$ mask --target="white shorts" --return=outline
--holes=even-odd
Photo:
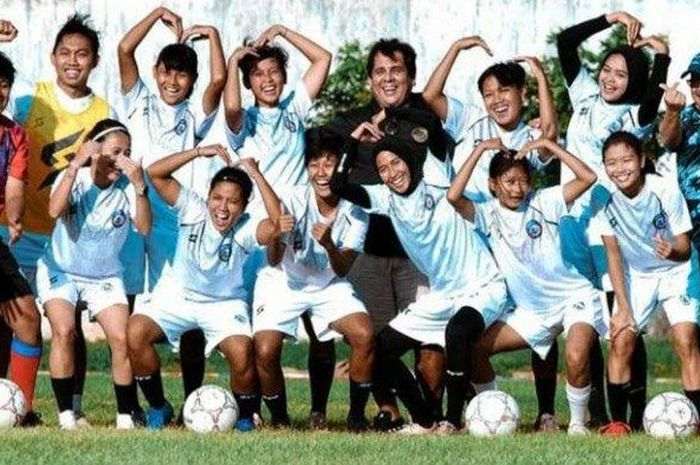
[[[95,279],[85,278],[69,274],[57,269],[49,267],[41,258],[37,263],[36,281],[39,301],[42,305],[53,299],[60,299],[68,302],[75,307],[79,301],[85,302],[90,320],[94,322],[98,313],[107,308],[116,305],[128,305],[124,285],[120,276]]]
[[[202,330],[206,338],[206,354],[208,355],[225,339],[230,336],[240,336],[251,337],[251,331],[248,304],[242,300],[237,299],[209,302],[201,302],[188,300],[174,289],[169,292],[157,292],[152,295],[150,300],[144,300],[134,313],[146,316],[155,322],[161,329],[171,345],[175,348],[179,347],[181,335],[189,330],[198,328]]]
[[[504,315],[499,319],[518,333],[538,355],[542,360],[546,357],[552,345],[560,333],[567,335],[569,330],[574,324],[581,323],[591,326],[603,337],[607,332],[606,319],[604,315],[605,307],[602,303],[600,290],[591,290],[591,292],[570,300],[564,304],[545,312],[538,312],[522,307],[517,307]]]
[[[659,307],[665,312],[671,326],[685,322],[698,323],[698,274],[688,266],[664,274],[643,276],[630,274],[625,276],[626,289],[633,316],[639,330],[644,331]]]
[[[330,324],[346,316],[357,313],[366,313],[364,305],[358,298],[349,282],[343,279],[336,279],[323,289],[310,291],[290,289],[286,284],[286,275],[282,272],[277,277],[264,274],[258,276],[254,301],[253,333],[266,330],[278,331],[290,337],[295,337],[301,315],[308,311],[316,337],[321,341],[329,341],[340,335],[330,328]]]
[[[496,281],[485,286],[468,295],[447,296],[437,292],[429,292],[421,296],[405,310],[398,314],[389,324],[392,328],[405,335],[426,345],[437,345],[441,347],[445,347],[445,330],[449,321],[459,309],[465,306],[471,307],[479,311],[483,318],[486,329],[502,315],[508,298],[505,283],[501,281]]]

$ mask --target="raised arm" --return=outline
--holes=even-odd
[[[149,176],[157,192],[164,201],[170,206],[174,206],[179,196],[181,187],[180,183],[171,175],[178,169],[198,157],[204,157],[208,158],[216,156],[221,157],[226,166],[230,165],[230,158],[225,148],[219,144],[200,146],[170,155],[150,165],[147,170]]]
[[[348,143],[332,177],[330,183],[330,188],[333,193],[363,208],[371,208],[371,201],[369,195],[363,186],[358,184],[353,184],[349,182],[349,173],[353,166],[357,155],[357,142],[369,137],[376,139],[383,137],[381,131],[373,124],[369,122],[363,122],[352,133]]]
[[[9,238],[9,245],[13,244],[19,240],[23,232],[22,218],[25,210],[24,181],[8,176],[5,188],[5,212],[8,224]]]
[[[165,7],[158,7],[128,31],[118,45],[118,58],[121,86],[122,93],[126,94],[133,88],[139,78],[139,72],[137,63],[135,57],[135,51],[145,37],[157,21],[160,20],[174,32],[177,41],[179,41],[182,35],[182,21],[180,17]]]
[[[243,114],[241,94],[241,85],[239,75],[239,62],[245,56],[251,54],[255,55],[254,47],[250,46],[237,48],[230,57],[228,63],[228,76],[226,80],[224,91],[224,107],[226,123],[228,127],[233,133],[239,133],[243,122]]]
[[[282,25],[273,25],[262,33],[253,45],[256,47],[260,47],[274,40],[275,37],[281,36],[302,53],[311,63],[302,78],[310,99],[315,99],[322,89],[327,77],[333,55],[328,51],[305,36],[297,32]]]
[[[149,234],[152,226],[152,214],[142,167],[140,163],[124,155],[119,155],[116,161],[115,166],[120,169],[129,180],[132,185],[135,192],[135,215],[133,219],[137,230],[140,234],[145,235]]]
[[[485,41],[479,36],[471,36],[462,38],[453,43],[442,60],[433,72],[423,91],[422,96],[432,111],[436,113],[443,122],[447,117],[447,99],[444,93],[444,86],[451,70],[460,52],[478,46],[484,49],[488,55],[493,55]]]
[[[666,111],[659,125],[659,137],[662,144],[669,150],[675,150],[682,144],[682,128],[680,115],[686,103],[686,99],[683,93],[677,90],[678,82],[676,83],[670,87],[665,84],[660,84],[660,87],[665,91],[663,96],[666,107]]]
[[[94,159],[96,160],[100,155],[101,144],[91,141],[87,141],[81,145],[76,155],[64,171],[57,186],[53,190],[50,195],[48,209],[48,213],[51,218],[57,219],[63,216],[69,210],[71,192],[79,169],[87,164],[89,160]]]
[[[207,39],[209,43],[210,71],[209,83],[204,92],[202,99],[202,104],[205,115],[209,115],[217,109],[227,78],[226,64],[220,37],[218,30],[214,27],[209,25],[195,25],[183,31],[181,39],[182,43],[191,38],[193,42],[198,40]]]
[[[542,137],[550,140],[556,142],[558,135],[558,119],[554,100],[552,96],[548,80],[543,68],[542,64],[537,57],[527,56],[518,56],[513,59],[517,62],[523,62],[527,63],[537,83],[538,93],[540,128],[542,132]],[[540,152],[540,159],[545,163],[550,155],[545,151],[544,153]]]
[[[668,69],[671,60],[669,54],[669,48],[663,39],[657,36],[651,36],[647,38],[641,38],[635,42],[634,47],[649,47],[653,49],[655,53],[652,69],[642,101],[638,111],[638,118],[640,126],[646,126],[654,121],[658,113],[659,106],[663,95],[663,90],[659,85],[666,82]]]

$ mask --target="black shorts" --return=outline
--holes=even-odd
[[[7,245],[0,239],[0,303],[28,295],[32,295],[31,289],[27,281],[20,271],[19,265],[11,253]]]

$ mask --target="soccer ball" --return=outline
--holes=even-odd
[[[184,405],[183,411],[184,425],[190,430],[201,433],[217,432],[231,430],[238,417],[239,411],[238,406],[233,396],[229,391],[218,386],[210,385],[205,385],[192,392],[188,397]]]
[[[520,413],[519,408],[514,398],[505,392],[492,390],[493,391],[485,391],[476,396],[468,405],[465,414],[465,424],[469,433],[477,437],[494,437],[512,434],[517,428],[520,417]]]
[[[27,412],[25,397],[19,387],[14,383],[6,379],[0,379],[0,429],[11,428],[19,425]]]
[[[649,403],[644,412],[643,422],[645,431],[652,437],[670,439],[687,437],[692,434],[697,430],[699,422],[698,412],[695,407],[686,396],[679,393],[671,392],[667,392],[655,396]]]

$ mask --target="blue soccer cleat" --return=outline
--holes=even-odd
[[[148,429],[155,430],[161,430],[172,421],[174,414],[172,405],[167,400],[163,407],[158,409],[152,408],[149,409],[146,414],[146,425]]]
[[[252,418],[239,418],[236,422],[234,429],[239,432],[253,432],[256,428]]]

